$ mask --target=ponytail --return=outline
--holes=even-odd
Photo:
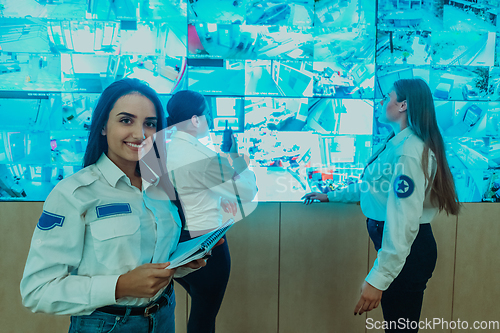
[[[167,123],[167,128],[176,124],[192,118],[194,116],[202,116],[207,108],[208,107],[207,102],[204,96],[197,92],[189,90],[181,90],[174,94],[170,99],[167,104],[166,109],[168,114]]]

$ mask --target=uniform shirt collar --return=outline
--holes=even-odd
[[[96,163],[97,167],[106,180],[111,186],[116,187],[117,182],[123,177],[126,177],[125,173],[120,169],[109,159],[104,152]]]
[[[400,143],[412,134],[413,134],[413,132],[409,126],[408,126],[393,137],[390,141],[394,146],[398,145]]]
[[[183,140],[188,142],[196,146],[201,145],[201,143],[192,135],[186,132],[179,130],[172,134],[172,138],[175,138]]]
[[[116,187],[117,182],[124,177],[125,182],[129,185],[132,186],[129,179],[124,172],[120,169],[109,159],[104,152],[96,163],[96,165],[106,180],[111,186]],[[150,171],[155,174],[153,175],[154,179],[151,179],[151,183],[143,178],[142,186],[144,191],[151,185],[157,186],[159,182],[159,177],[152,170]]]

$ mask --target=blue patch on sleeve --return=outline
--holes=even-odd
[[[44,211],[43,212],[38,222],[37,227],[42,230],[50,230],[54,228],[56,226],[62,227],[65,218],[66,217]]]
[[[123,214],[127,214],[132,213],[131,210],[130,204],[126,203],[112,203],[114,204],[110,204],[98,206],[96,208],[97,218],[108,217],[114,215]]]
[[[410,196],[414,191],[415,186],[413,180],[409,177],[405,175],[401,175],[396,178],[396,179],[394,183],[394,189],[396,194],[398,198],[406,198]]]

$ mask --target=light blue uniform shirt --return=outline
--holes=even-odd
[[[42,215],[34,232],[21,286],[23,304],[33,311],[59,314],[86,315],[92,313],[96,308],[112,304],[141,306],[150,302],[151,298],[132,298],[128,297],[115,300],[115,288],[119,276],[145,263],[164,263],[176,248],[180,234],[181,224],[176,206],[172,204],[164,191],[158,186],[158,179],[153,185],[143,180],[142,191],[132,185],[129,179],[104,153],[96,163],[61,181],[52,191],[45,202]],[[187,269],[180,269],[175,276],[182,276],[182,271]]]
[[[437,167],[435,155],[429,150],[428,168],[429,180],[425,178],[421,164],[424,147],[423,141],[414,134],[408,126],[388,141],[385,148],[380,154],[366,169],[361,182],[328,193],[328,199],[332,202],[361,202],[361,209],[366,217],[380,221],[385,221],[381,248],[378,252],[374,265],[366,278],[367,282],[379,290],[386,290],[392,282],[399,274],[403,267],[412,245],[418,233],[420,224],[430,223],[438,212],[438,208],[431,203],[430,196],[431,187],[435,176]]]

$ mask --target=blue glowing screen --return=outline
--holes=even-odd
[[[112,82],[126,77],[143,79],[159,93],[164,107],[173,92],[184,89],[196,90],[206,95],[213,119],[210,144],[220,144],[225,125],[236,133],[240,151],[248,155],[257,177],[259,201],[298,201],[303,194],[312,191],[327,191],[359,179],[368,158],[390,131],[389,127],[379,122],[380,101],[396,79],[422,77],[429,85],[435,101],[438,124],[445,139],[448,160],[456,183],[460,200],[464,202],[500,202],[500,24],[498,0],[461,1],[333,0],[227,0],[219,1],[203,0],[89,1],[85,0],[51,1],[24,0],[1,2],[0,8],[0,201],[43,201],[57,183],[82,168],[92,112],[100,93]]]

